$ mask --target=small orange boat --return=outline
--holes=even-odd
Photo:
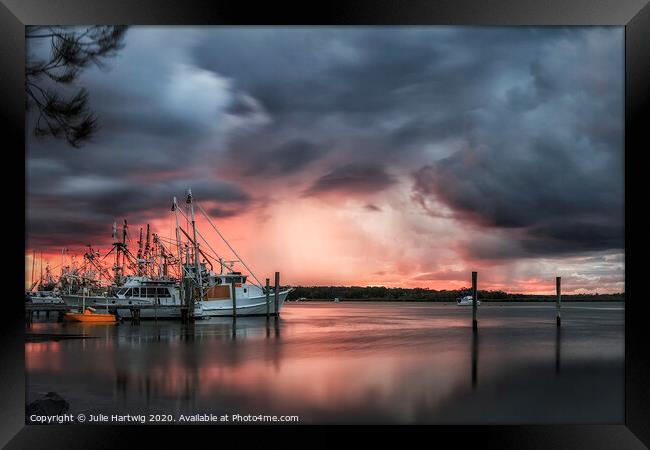
[[[82,313],[66,313],[64,317],[68,320],[82,322],[117,322],[115,314],[105,313],[97,313],[94,308],[89,307]]]

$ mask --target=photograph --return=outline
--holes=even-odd
[[[625,418],[625,26],[325,26],[29,25],[25,27],[25,299],[25,423],[29,425],[135,425],[508,424],[512,425],[623,424]]]

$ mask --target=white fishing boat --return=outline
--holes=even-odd
[[[181,298],[178,283],[170,279],[153,279],[141,276],[128,277],[124,285],[117,289],[113,290],[111,294],[99,295],[85,295],[83,291],[74,295],[63,295],[63,300],[67,305],[79,308],[91,306],[100,309],[108,309],[116,311],[119,316],[125,318],[131,318],[133,309],[140,309],[139,317],[143,319],[147,318],[166,319],[181,318],[181,309],[184,304]],[[203,315],[200,302],[195,302],[194,316],[198,318]]]
[[[201,302],[203,316],[231,316],[235,314],[239,316],[249,316],[279,313],[288,295],[294,289],[288,288],[283,290],[278,287],[276,300],[276,288],[263,285],[215,225],[188,189],[186,200],[189,210],[187,215],[179,206],[174,196],[172,210],[182,215],[192,227],[192,236],[179,225],[178,215],[176,215],[177,244],[181,256],[181,233],[187,238],[188,242],[183,273],[184,279],[191,280]],[[237,259],[230,261],[224,261],[196,227],[194,212],[195,205],[213,229]],[[241,264],[249,273],[234,270],[235,264]],[[206,265],[219,266],[219,274],[211,269],[207,269]],[[193,258],[189,253],[190,246],[193,250]],[[199,245],[207,247],[201,250]]]
[[[62,298],[56,292],[52,291],[27,291],[26,296],[26,301],[35,304],[62,304],[63,302]]]
[[[42,260],[41,262],[41,273],[39,279],[36,281],[32,280],[32,284],[30,289],[26,291],[25,300],[30,303],[37,304],[58,304],[63,303],[57,287],[57,283],[51,271],[49,264],[46,265],[45,270],[45,274],[42,273]],[[34,252],[32,267],[32,278],[34,278],[36,253]]]
[[[461,298],[457,300],[457,305],[460,306],[472,306],[473,304],[473,297],[470,295]],[[481,302],[477,298],[477,306],[480,306]]]

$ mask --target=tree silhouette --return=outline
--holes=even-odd
[[[50,48],[47,57],[30,59],[29,54],[26,61],[25,84],[27,111],[35,107],[38,111],[38,117],[34,126],[34,135],[39,136],[51,135],[56,138],[65,138],[70,145],[77,148],[83,145],[99,129],[96,115],[88,109],[88,91],[81,87],[71,96],[64,96],[60,91],[61,85],[70,86],[77,79],[82,70],[92,64],[102,69],[106,68],[104,60],[117,54],[118,49],[122,49],[126,26],[92,26],[87,28],[30,26],[26,28],[26,43],[41,41],[49,42]]]

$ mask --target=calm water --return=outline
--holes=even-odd
[[[622,303],[570,303],[562,306],[563,324],[559,331],[555,325],[555,312],[553,304],[483,304],[479,309],[479,333],[475,339],[471,330],[471,308],[449,304],[385,303],[343,303],[286,303],[279,321],[256,318],[238,318],[234,335],[231,318],[198,321],[190,326],[168,321],[115,324],[33,323],[28,333],[88,334],[94,338],[26,343],[27,402],[53,390],[69,401],[71,413],[254,414],[298,415],[301,423],[622,423],[624,418],[624,312]]]

